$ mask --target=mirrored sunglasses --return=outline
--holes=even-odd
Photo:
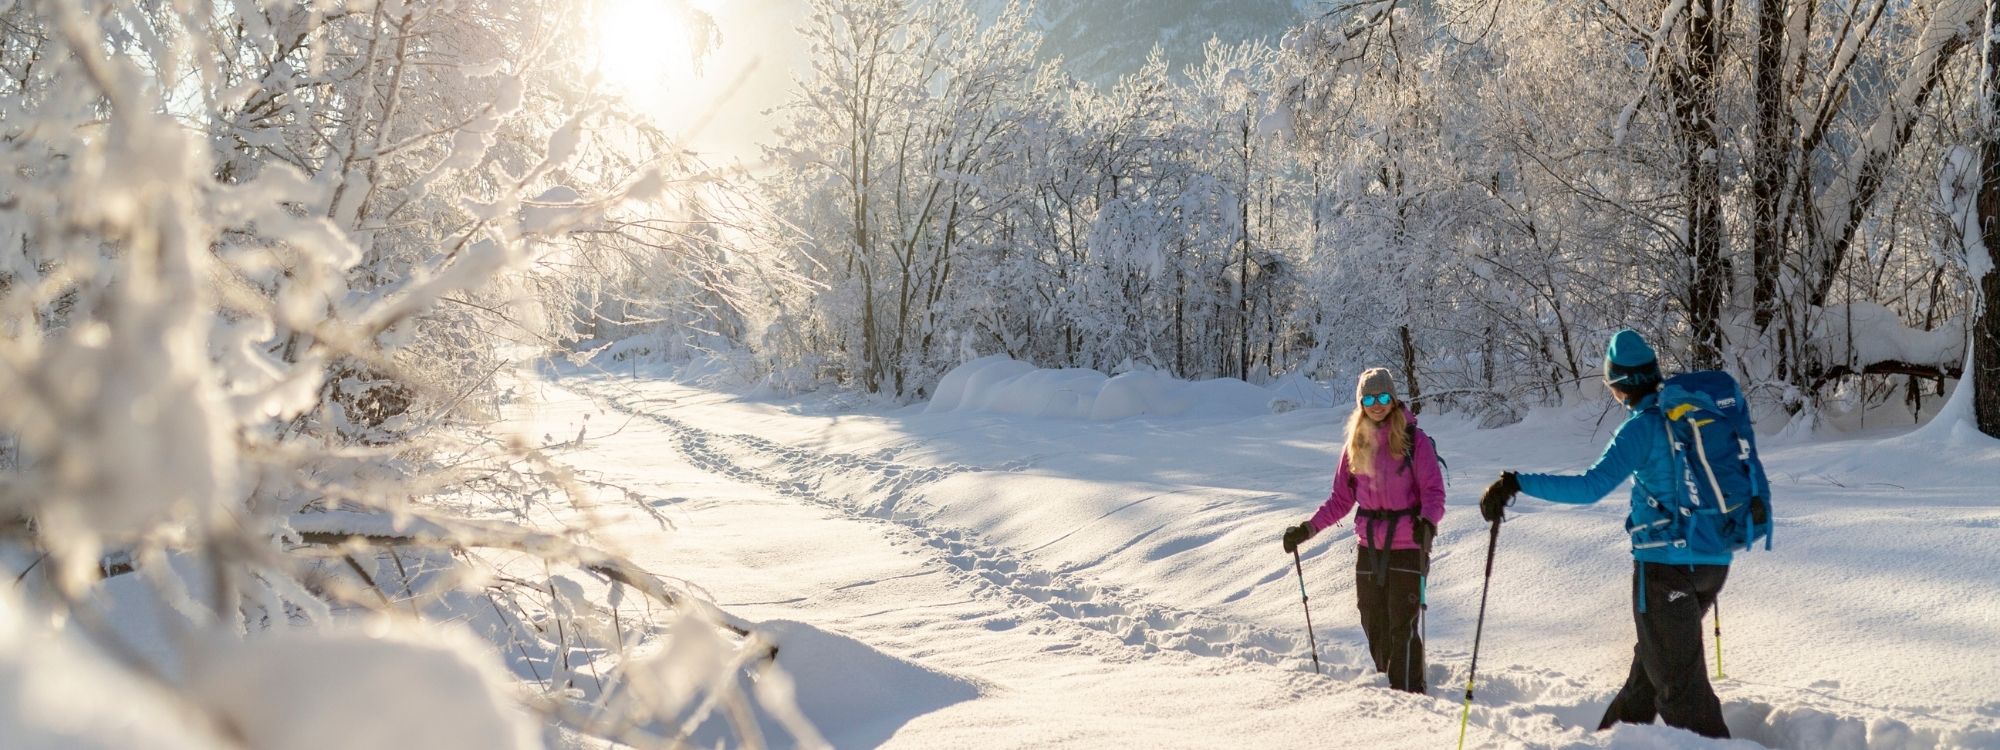
[[[1393,401],[1393,395],[1389,393],[1381,393],[1372,395],[1365,396],[1360,399],[1360,405],[1364,407],[1381,406],[1385,406],[1390,405]]]

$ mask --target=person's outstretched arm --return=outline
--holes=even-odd
[[[1576,504],[1589,504],[1597,502],[1631,476],[1645,461],[1663,428],[1658,419],[1642,414],[1626,420],[1621,426],[1594,465],[1580,475],[1536,474],[1516,474],[1520,492],[1554,502]]]

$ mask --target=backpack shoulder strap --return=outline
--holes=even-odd
[[[1409,451],[1404,458],[1404,467],[1407,471],[1413,466],[1415,453],[1417,448],[1419,439],[1430,439],[1434,454],[1442,468],[1448,469],[1448,463],[1437,449],[1436,439],[1415,425],[1410,423],[1407,427]]]

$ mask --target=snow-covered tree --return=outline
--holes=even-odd
[[[809,29],[817,67],[801,82],[767,191],[801,242],[790,260],[827,285],[812,294],[778,292],[793,346],[755,346],[772,369],[823,356],[821,376],[906,396],[922,395],[940,371],[972,354],[1000,352],[1049,366],[1164,367],[1186,377],[1347,376],[1364,364],[1398,367],[1418,401],[1511,415],[1525,402],[1563,398],[1595,376],[1604,336],[1633,325],[1661,340],[1670,368],[1723,367],[1739,373],[1761,400],[1810,418],[1903,394],[1913,410],[1963,369],[1963,352],[1897,345],[1965,331],[1974,287],[1958,223],[1937,201],[1951,147],[1971,141],[1976,68],[1965,54],[1981,5],[1960,0],[1858,7],[1776,2],[1750,8],[1696,1],[1527,4],[1339,2],[1292,28],[1279,46],[1209,44],[1202,63],[1170,71],[1159,57],[1103,88],[1030,63],[1037,40],[1006,11],[981,47],[961,3],[822,2]],[[961,80],[992,81],[970,98]]]
[[[975,16],[961,3],[911,3],[900,0],[823,0],[814,4],[805,31],[815,65],[802,81],[772,159],[787,167],[773,185],[775,206],[806,234],[800,265],[824,270],[826,286],[799,315],[809,316],[810,349],[833,354],[843,378],[872,390],[902,393],[925,387],[943,372],[935,355],[951,332],[940,316],[954,304],[947,294],[955,276],[964,272],[962,257],[994,228],[990,218],[997,205],[983,179],[1001,158],[1025,87],[1033,84],[1033,46],[1020,11],[1003,13],[997,25],[981,29]]]

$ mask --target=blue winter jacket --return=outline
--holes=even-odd
[[[1655,394],[1644,397],[1635,404],[1595,464],[1582,475],[1517,474],[1521,492],[1547,500],[1572,504],[1594,504],[1630,477],[1634,482],[1630,497],[1631,509],[1626,526],[1632,537],[1632,555],[1637,561],[1681,565],[1728,565],[1733,559],[1731,553],[1701,554],[1687,549],[1669,509],[1676,479],[1668,431]],[[1661,498],[1657,504],[1650,499]]]

